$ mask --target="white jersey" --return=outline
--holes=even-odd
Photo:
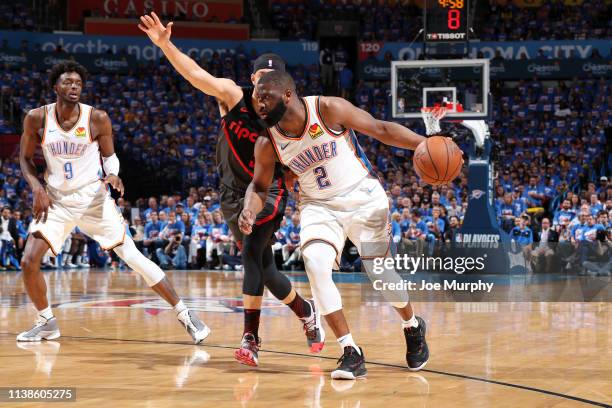
[[[101,159],[98,142],[92,140],[90,125],[90,118],[93,107],[79,102],[80,111],[79,118],[73,127],[67,131],[61,128],[57,120],[55,103],[45,106],[45,126],[42,138],[42,148],[46,164],[45,178],[47,185],[59,191],[75,190],[99,180],[102,175]]]
[[[306,107],[307,123],[302,135],[298,137],[287,136],[278,126],[268,129],[269,135],[280,161],[297,175],[300,188],[300,200],[315,200],[328,199],[348,191],[359,184],[371,171],[372,167],[360,146],[354,133],[351,129],[338,132],[328,128],[321,117],[319,110],[319,95],[302,98]]]

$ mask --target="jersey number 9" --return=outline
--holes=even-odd
[[[72,179],[73,178],[73,174],[72,163],[69,162],[64,164],[65,179],[68,180]]]

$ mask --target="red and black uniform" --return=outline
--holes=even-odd
[[[216,151],[217,167],[220,179],[220,193],[221,209],[227,223],[237,241],[241,242],[244,238],[238,226],[238,217],[243,208],[244,198],[248,186],[252,180],[255,162],[254,153],[255,143],[260,134],[265,134],[266,128],[252,106],[252,99],[253,87],[242,88],[244,97],[222,118]],[[284,184],[282,166],[277,162],[273,183],[269,190],[268,195],[264,209],[259,213],[254,227],[254,231],[261,226],[266,225],[266,230],[276,231],[279,227],[284,213],[287,200],[287,190]]]

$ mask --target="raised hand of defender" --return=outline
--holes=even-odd
[[[244,209],[241,213],[238,220],[238,224],[240,229],[243,234],[248,235],[252,234],[252,227],[255,221],[255,215],[252,211],[248,209]]]
[[[141,24],[138,25],[139,29],[146,33],[153,43],[159,47],[165,44],[170,40],[171,32],[172,22],[170,22],[164,27],[160,20],[155,12],[151,12],[151,15],[144,15],[140,17]]]
[[[107,176],[103,180],[105,184],[110,185],[114,189],[119,192],[122,197],[123,197],[124,193],[124,186],[122,180],[117,176],[112,174]]]
[[[47,191],[42,187],[33,190],[33,208],[32,210],[34,218],[37,222],[41,222],[45,223],[47,219],[49,207],[53,207],[52,201],[48,195]]]

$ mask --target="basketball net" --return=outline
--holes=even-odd
[[[441,132],[440,121],[448,112],[463,112],[463,106],[459,103],[455,107],[453,103],[445,103],[443,107],[440,103],[436,103],[433,107],[423,107],[421,110],[422,117],[426,128],[426,133],[428,136],[438,134]],[[449,122],[461,122],[461,120],[453,120]]]

